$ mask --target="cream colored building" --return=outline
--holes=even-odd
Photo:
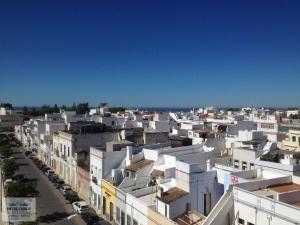
[[[282,149],[285,150],[293,150],[300,151],[300,131],[294,130],[289,130],[288,136],[289,137],[282,141]]]

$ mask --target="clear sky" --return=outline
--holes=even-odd
[[[239,0],[235,1],[223,0],[192,1],[160,0],[98,0],[94,1],[64,0],[0,0],[0,102],[8,101],[16,105],[66,104],[70,105],[74,102],[88,101],[92,106],[104,101],[114,106],[186,107],[210,105],[223,106],[300,106],[300,0]]]

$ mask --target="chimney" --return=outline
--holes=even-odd
[[[207,171],[210,171],[211,169],[211,160],[209,158],[206,162],[207,166]]]
[[[158,187],[157,193],[157,197],[159,198],[163,197],[162,196],[163,191],[161,187]]]
[[[126,146],[126,166],[130,165],[132,161],[132,146]]]

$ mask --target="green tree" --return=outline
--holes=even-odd
[[[38,225],[38,222],[34,221],[32,222],[21,222],[20,225]]]
[[[39,111],[34,107],[33,107],[28,111],[28,115],[33,116],[39,116],[40,115],[40,111]]]
[[[121,107],[113,107],[109,109],[111,113],[124,112],[126,109],[127,108]]]
[[[53,108],[49,105],[44,105],[40,108],[42,109],[40,110],[42,115],[49,114],[53,113]]]
[[[23,114],[26,115],[28,114],[28,109],[25,105],[23,108]]]
[[[35,196],[39,193],[36,188],[36,183],[28,182],[27,183],[25,182],[15,181],[7,185],[6,194],[9,197],[31,197]]]
[[[77,106],[75,102],[74,102],[71,108],[69,108],[73,111],[76,111]]]
[[[0,152],[1,156],[5,157],[6,158],[11,157],[9,156],[13,155],[13,153],[11,149],[10,150],[9,146],[5,145],[4,146],[0,146]]]
[[[88,102],[84,103],[79,103],[76,108],[76,113],[79,114],[84,114],[88,112],[89,112],[89,107]]]
[[[11,109],[13,108],[11,103],[7,103],[9,102],[5,103],[1,103],[0,106],[1,107],[3,107]]]
[[[291,119],[300,119],[300,115],[296,114],[290,114],[289,117]]]
[[[109,104],[105,102],[101,102],[100,105],[100,107],[104,107],[108,105]]]
[[[19,167],[16,162],[15,160],[11,159],[9,160],[5,160],[4,164],[3,165],[3,173],[5,177],[12,177],[19,168]]]
[[[55,113],[59,113],[59,109],[56,103],[53,108],[53,112]]]

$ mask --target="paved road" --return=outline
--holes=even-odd
[[[16,160],[20,167],[18,173],[23,174],[30,179],[37,179],[37,188],[39,192],[39,195],[36,199],[37,214],[37,218],[43,221],[39,224],[66,225],[85,225],[84,221],[78,215],[72,216],[68,219],[69,215],[75,215],[71,204],[66,201],[62,195],[47,178],[31,161],[31,160],[25,157],[23,153],[15,153]],[[21,150],[21,148],[18,149]]]

